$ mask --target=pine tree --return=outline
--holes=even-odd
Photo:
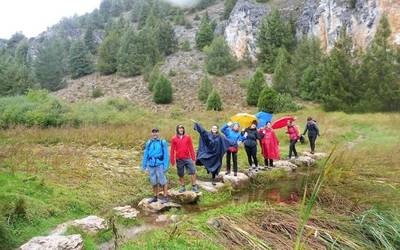
[[[171,24],[167,21],[164,21],[159,23],[154,31],[157,38],[158,48],[159,52],[160,52],[165,56],[167,56],[173,53],[177,48],[178,44],[177,40],[175,36],[174,30]]]
[[[273,89],[267,86],[265,86],[263,90],[261,92],[258,101],[257,106],[259,111],[265,112],[272,113],[278,112],[278,93]]]
[[[29,43],[27,39],[24,39],[17,45],[15,53],[15,57],[16,63],[20,64],[18,65],[23,65],[29,68],[31,63],[31,59],[28,52],[29,50]]]
[[[237,0],[225,0],[224,3],[224,10],[223,17],[225,20],[229,18],[231,12],[236,4]]]
[[[223,37],[218,37],[213,40],[211,45],[205,50],[206,56],[206,68],[208,73],[215,75],[221,76],[226,74],[234,70],[237,66],[237,62],[235,58],[231,53],[230,49]]]
[[[172,88],[171,83],[167,78],[166,76],[162,75],[160,75],[160,76],[154,87],[154,91],[153,100],[158,104],[168,104],[172,102]]]
[[[265,79],[264,74],[261,68],[258,68],[251,79],[250,80],[247,87],[247,95],[246,100],[248,105],[252,106],[256,106],[258,102],[259,96],[265,85]]]
[[[82,40],[78,40],[74,42],[73,43],[70,49],[69,58],[69,66],[72,79],[76,79],[83,76],[90,74],[94,72],[94,68],[91,56],[90,55],[88,50]]]
[[[273,76],[273,85],[274,89],[280,93],[288,93],[294,95],[298,93],[294,92],[298,89],[294,83],[294,80],[292,74],[293,74],[293,70],[291,66],[289,61],[290,61],[289,55],[285,48],[279,48],[278,51],[278,55],[276,59],[275,68]]]
[[[208,97],[207,102],[207,110],[221,111],[223,108],[223,106],[221,98],[217,90],[215,89],[213,89]]]
[[[363,93],[360,97],[361,101],[355,106],[356,111],[400,111],[400,74],[399,65],[400,61],[396,53],[396,49],[390,44],[389,39],[391,32],[389,24],[386,16],[382,16],[374,40],[363,57],[359,71],[357,73],[357,80],[362,86]]]
[[[93,31],[94,31],[92,27],[88,27],[86,31],[85,30],[84,39],[85,45],[92,55],[96,54],[96,43],[95,43]]]
[[[209,96],[213,88],[212,84],[207,75],[206,74],[202,80],[201,79],[200,87],[198,91],[198,97],[201,102],[206,103]]]
[[[214,30],[212,27],[208,14],[208,12],[207,11],[203,17],[202,17],[199,29],[197,33],[195,38],[196,42],[196,47],[201,50],[206,46],[207,46],[211,44],[214,38]]]
[[[149,78],[148,89],[152,92],[154,89],[154,87],[160,77],[161,73],[160,74],[159,66],[157,65],[155,65],[152,70],[149,76]]]
[[[41,87],[53,91],[58,90],[64,86],[63,77],[64,77],[63,52],[63,48],[60,41],[56,39],[49,40],[45,40],[39,48],[37,56],[34,62],[34,71],[35,77],[37,81]]]
[[[358,97],[356,87],[357,89],[357,84],[355,81],[355,76],[354,55],[352,47],[352,39],[347,34],[345,30],[342,30],[340,37],[336,42],[334,47],[331,52],[331,53],[324,66],[322,81],[322,96],[324,108],[327,110],[335,110],[350,111],[352,107],[357,101]]]
[[[153,38],[151,33],[146,31],[147,30],[142,30],[137,33],[132,29],[128,29],[125,33],[122,39],[121,46],[118,55],[118,71],[121,75],[126,76],[133,76],[138,75],[142,73],[147,64],[151,65],[155,65],[158,60],[158,51],[156,42]]]
[[[257,45],[260,50],[258,56],[259,61],[263,64],[264,69],[267,72],[272,73],[275,67],[275,61],[278,52],[278,48],[283,47],[290,49],[293,45],[293,34],[290,26],[281,16],[279,10],[274,10],[271,14],[267,15],[263,20],[261,24],[257,38]]]
[[[98,71],[103,75],[107,75],[115,73],[117,70],[118,63],[117,61],[118,53],[120,46],[120,44],[119,33],[115,31],[111,31],[105,38],[101,44],[100,45],[98,52],[98,61],[96,66]]]

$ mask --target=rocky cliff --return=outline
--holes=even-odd
[[[283,1],[271,0],[267,3],[263,4],[258,3],[253,0],[238,0],[230,16],[225,25],[224,36],[228,44],[237,58],[242,59],[247,56],[254,60],[257,54],[256,43],[256,39],[259,26],[264,16],[268,14],[272,8],[279,8],[284,16],[292,15],[297,17],[297,38],[299,39],[303,36],[315,36],[320,38],[323,48],[328,51],[332,48],[337,38],[342,27],[346,27],[349,33],[353,36],[355,43],[359,46],[366,47],[373,38],[380,19],[385,13],[388,17],[392,32],[392,41],[397,44],[400,44],[400,0],[307,0],[303,1],[287,0]]]
[[[333,46],[337,38],[342,27],[346,27],[347,31],[351,34],[356,44],[361,47],[366,47],[373,38],[382,15],[387,14],[392,30],[392,41],[400,45],[400,0],[354,0],[353,4],[348,0],[322,0],[318,1],[312,0],[306,0],[303,11],[298,20],[297,34],[298,38],[305,36],[315,36],[320,38],[323,48],[330,50]]]

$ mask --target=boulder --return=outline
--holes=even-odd
[[[118,207],[117,207],[113,209],[116,215],[120,216],[126,219],[135,219],[139,213],[140,212],[131,206],[127,205],[128,206]]]
[[[197,202],[201,196],[202,194],[201,192],[197,193],[192,191],[187,191],[180,193],[179,191],[175,190],[169,190],[169,195],[171,198],[172,199],[180,204],[192,204]]]
[[[162,204],[160,200],[159,200],[156,202],[150,203],[148,202],[150,198],[145,198],[139,202],[138,207],[146,211],[154,213],[165,211],[166,211],[172,208],[180,208],[181,206],[181,205],[171,202],[169,202]]]
[[[85,218],[77,220],[74,220],[71,225],[79,228],[87,232],[92,233],[96,233],[102,230],[108,229],[107,221],[99,217],[92,215]]]
[[[320,160],[327,157],[328,155],[327,153],[319,152],[312,154],[309,152],[303,152],[303,156],[306,156],[314,159],[315,160]]]
[[[179,221],[179,216],[177,215],[168,215],[162,214],[160,215],[156,218],[156,222],[159,223],[168,223],[170,222],[175,223]]]
[[[243,188],[247,187],[247,186],[249,182],[249,178],[246,174],[242,173],[238,172],[240,173],[237,173],[237,176],[233,176],[235,175],[232,173],[228,175],[224,175],[223,178],[224,182],[228,182],[231,183],[232,187],[235,189]]]
[[[31,239],[31,240],[20,247],[19,250],[79,250],[83,249],[83,240],[81,235],[74,235],[64,236],[56,235],[44,237],[35,237]]]
[[[209,192],[217,192],[222,188],[224,187],[224,184],[219,182],[216,183],[216,185],[212,185],[212,183],[210,182],[201,181],[197,180],[197,185],[203,189]]]
[[[306,156],[300,156],[296,158],[291,158],[289,161],[294,164],[298,166],[299,167],[311,167],[315,165],[316,163],[316,162],[313,158]]]
[[[277,160],[279,161],[274,161],[274,167],[271,169],[283,169],[289,172],[290,172],[294,171],[297,167],[296,165],[286,160]]]

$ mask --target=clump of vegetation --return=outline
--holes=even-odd
[[[234,7],[237,1],[238,0],[225,0],[224,3],[224,8],[223,19],[228,19],[232,10]]]
[[[9,250],[14,249],[16,246],[15,242],[12,237],[9,226],[7,225],[3,219],[4,218],[0,218],[0,249]]]
[[[247,93],[246,100],[248,105],[252,106],[256,106],[258,102],[260,94],[266,84],[265,83],[265,79],[263,71],[259,68],[258,68],[252,77],[248,82],[247,87]]]
[[[190,42],[187,40],[186,40],[182,42],[181,45],[181,50],[186,51],[186,52],[191,51],[191,49]]]
[[[201,79],[200,87],[198,91],[198,97],[201,102],[206,103],[209,96],[213,88],[212,84],[207,75],[206,74],[202,80]]]
[[[92,98],[98,98],[104,96],[104,94],[101,88],[97,87],[95,87],[92,91]]]
[[[201,21],[200,26],[195,38],[196,42],[196,47],[201,50],[205,47],[210,45],[212,42],[214,38],[214,30],[213,28],[207,12],[206,12],[202,18]]]
[[[221,98],[217,90],[213,89],[211,93],[209,95],[207,101],[207,110],[221,111],[223,108],[223,106]]]
[[[155,103],[160,104],[168,104],[172,102],[172,88],[171,83],[167,78],[166,76],[162,75],[160,75],[154,86],[154,92],[153,99]]]
[[[230,49],[223,37],[218,37],[213,40],[211,45],[205,49],[206,55],[206,68],[208,73],[215,75],[221,76],[231,72],[237,68],[237,62],[235,58],[231,53]]]

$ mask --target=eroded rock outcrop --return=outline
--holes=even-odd
[[[79,250],[83,249],[83,240],[81,235],[71,235],[67,236],[53,235],[54,236],[40,237],[35,237],[25,244],[20,247],[19,250]]]

